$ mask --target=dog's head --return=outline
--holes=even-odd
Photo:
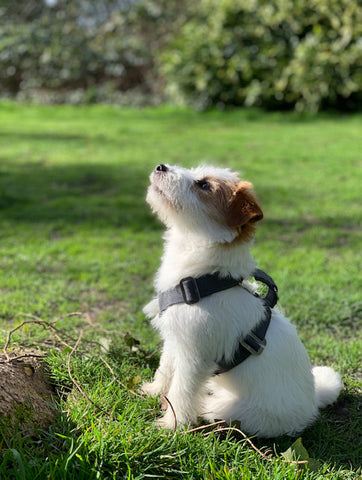
[[[169,228],[178,227],[185,231],[189,231],[202,236],[214,242],[231,242],[236,239],[245,240],[250,240],[254,231],[254,224],[263,218],[263,213],[257,202],[250,183],[238,179],[236,174],[227,169],[223,169],[212,167],[200,167],[188,170],[180,167],[159,164],[150,176],[151,182],[147,195],[147,201],[163,222]]]

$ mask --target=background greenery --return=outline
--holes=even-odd
[[[0,1],[0,94],[40,102],[70,103],[108,102],[127,104],[157,104],[164,100],[189,103],[199,109],[246,105],[277,109],[318,110],[328,108],[355,111],[361,109],[362,13],[359,3],[353,0],[214,0],[168,2],[164,0],[107,0],[99,3],[86,0],[57,0],[51,4],[34,0]]]
[[[355,109],[360,107],[362,78],[359,67],[362,63],[362,49],[359,41],[362,31],[362,10],[356,2],[345,0],[268,0],[204,0],[196,5],[190,18],[176,35],[166,59],[164,70],[174,81],[174,87],[200,109],[213,105],[223,106],[232,105],[262,105],[269,108],[292,108],[315,111],[325,107],[335,107],[345,109]]]
[[[361,116],[312,115],[291,113],[265,113],[251,109],[228,112],[215,111],[199,114],[188,109],[167,107],[138,110],[99,106],[24,106],[4,102],[0,106],[0,328],[3,342],[8,331],[30,314],[49,321],[78,310],[84,317],[61,318],[56,325],[76,340],[82,328],[85,336],[71,360],[72,374],[93,404],[79,393],[69,375],[67,364],[75,340],[68,340],[70,348],[60,348],[57,339],[34,324],[16,332],[10,346],[39,346],[48,356],[51,379],[61,393],[57,417],[49,429],[36,434],[12,433],[1,423],[0,478],[15,479],[171,478],[258,479],[358,479],[361,453],[356,432],[360,431],[360,382],[361,266],[359,262]],[[186,167],[206,162],[243,171],[243,177],[253,182],[263,205],[265,220],[259,225],[253,253],[262,268],[272,275],[280,289],[280,304],[297,327],[314,364],[330,364],[342,374],[345,387],[338,404],[325,410],[316,424],[301,435],[309,454],[320,462],[312,472],[284,462],[280,456],[295,439],[283,438],[255,441],[259,448],[268,447],[275,452],[273,463],[265,461],[242,440],[235,436],[166,434],[151,427],[159,411],[157,401],[135,396],[128,389],[151,377],[158,360],[158,341],[140,310],[153,294],[152,279],[161,258],[162,227],[150,213],[144,200],[149,174],[158,162],[178,163]],[[108,361],[114,375],[100,358]]]

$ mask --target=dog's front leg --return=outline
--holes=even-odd
[[[170,403],[164,416],[157,420],[157,425],[167,428],[172,429],[179,427],[197,423],[197,417],[199,412],[200,398],[200,394],[202,387],[208,376],[208,369],[205,365],[201,365],[197,360],[190,355],[181,356],[176,354],[177,361],[174,366],[174,373],[167,397],[168,402]]]
[[[161,356],[160,360],[160,364],[155,374],[154,380],[151,382],[144,382],[141,388],[142,392],[148,395],[153,396],[157,396],[158,394],[167,393],[170,387],[171,382],[174,368],[174,357],[171,349],[164,346]]]

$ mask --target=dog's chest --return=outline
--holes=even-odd
[[[243,336],[248,334],[260,321],[263,317],[265,312],[263,304],[260,299],[255,297],[241,287],[235,287],[228,290],[216,293],[208,297],[204,298],[194,305],[181,304],[170,307],[152,321],[153,326],[158,330],[164,340],[170,339],[201,344],[218,342],[234,345]]]

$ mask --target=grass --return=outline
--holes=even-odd
[[[93,403],[84,397],[70,380],[67,364],[73,343],[63,350],[48,348],[48,362],[53,382],[66,394],[60,396],[57,417],[51,428],[34,437],[20,434],[10,437],[2,424],[2,457],[0,461],[0,479],[116,479],[120,478],[261,479],[357,479],[362,449],[358,448],[360,389],[359,363],[361,343],[358,327],[361,323],[361,279],[359,262],[361,115],[343,116],[328,114],[307,117],[290,113],[265,113],[255,110],[200,113],[168,107],[138,110],[103,107],[45,107],[0,103],[0,334],[4,343],[8,331],[20,323],[28,313],[48,322],[61,317],[56,326],[77,338],[81,329],[85,330],[84,339],[72,354],[71,368],[75,380]],[[267,441],[255,440],[256,446],[274,449],[274,462],[265,461],[247,443],[233,434],[166,434],[151,427],[159,411],[158,402],[136,396],[118,382],[135,390],[141,379],[150,378],[157,364],[157,339],[140,310],[153,293],[152,281],[161,253],[162,226],[152,217],[144,200],[150,170],[159,162],[176,163],[187,167],[204,162],[241,170],[245,178],[253,182],[263,205],[265,219],[259,228],[253,252],[261,267],[273,276],[279,288],[282,307],[296,325],[314,363],[332,365],[342,374],[345,387],[338,404],[325,410],[316,424],[301,435],[310,456],[320,461],[314,472],[283,462],[280,456],[295,440],[284,437]],[[30,324],[13,334],[11,346],[49,345],[49,332]],[[92,346],[86,340],[100,342],[108,351]],[[73,311],[85,312],[87,316],[65,317]],[[138,347],[132,340],[135,336],[141,342]]]

